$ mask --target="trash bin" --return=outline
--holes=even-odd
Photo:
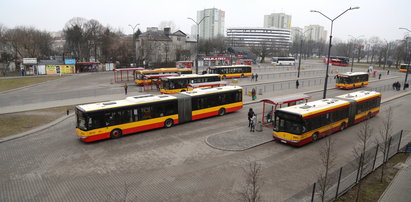
[[[252,97],[250,96],[252,96],[252,91],[248,91],[248,96]]]
[[[238,83],[238,79],[234,79],[233,78],[232,83]]]
[[[258,121],[256,125],[256,131],[258,132],[262,132],[263,130],[261,121]]]

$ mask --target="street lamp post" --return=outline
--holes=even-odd
[[[355,46],[357,42],[358,38],[365,36],[363,35],[356,37],[355,37],[351,35],[347,35],[355,39],[354,42],[354,49],[355,51]],[[351,68],[351,72],[353,72],[353,68],[354,58],[354,51],[352,51],[352,59]],[[360,58],[360,55],[359,56]]]
[[[411,61],[411,52],[410,50],[410,55],[408,59],[408,64],[406,64],[406,72],[405,79],[403,87],[403,90],[407,89],[406,88],[407,81],[409,70],[410,66],[409,68]],[[411,30],[407,29],[409,28],[404,28],[400,27],[399,29],[405,30],[411,33]],[[406,39],[406,43],[408,44],[408,42]]]
[[[297,78],[299,78],[300,74],[301,59],[302,51],[303,38],[305,37],[305,33],[312,30],[313,29],[309,29],[307,30],[303,32],[302,32],[298,30],[301,34],[302,33],[300,44],[299,59],[298,69]]]
[[[134,62],[136,68],[137,65],[136,63],[137,57],[136,45],[135,38],[135,28],[140,24],[135,24],[137,25],[133,26],[129,24],[128,27],[129,25],[132,29],[133,31],[133,42],[134,58]]]
[[[359,9],[359,7],[351,7],[346,10],[333,19],[332,19],[325,15],[321,12],[316,10],[312,10],[309,12],[315,12],[320,14],[325,17],[329,20],[331,21],[331,26],[329,39],[329,43],[328,54],[326,68],[326,74],[324,86],[323,99],[327,98],[326,97],[326,94],[328,78],[329,75],[328,74],[329,68],[330,54],[332,43],[332,38],[333,22],[338,18],[345,13],[350,10]]]
[[[205,16],[198,22],[197,23],[194,19],[190,18],[186,18],[192,20],[197,26],[197,40],[196,55],[195,65],[196,67],[196,74],[198,74],[198,62],[199,46],[199,26],[203,20],[207,17],[208,17],[210,16]]]

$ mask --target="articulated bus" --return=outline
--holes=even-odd
[[[402,72],[407,72],[407,70],[410,71],[411,69],[411,65],[409,64],[400,64],[400,66],[399,71]]]
[[[247,65],[234,65],[232,66],[218,66],[210,67],[209,69],[209,73],[212,74],[219,74],[223,79],[228,78],[252,77],[252,70],[251,66]]]
[[[189,91],[193,89],[193,88],[204,87],[218,87],[223,86],[227,83],[225,81],[221,81],[221,78],[219,74],[206,74],[202,75],[192,74],[187,74],[179,76],[163,77],[161,78],[160,91],[163,94],[171,94],[181,92]]]
[[[192,74],[192,69],[190,68],[157,68],[159,69],[155,69],[149,70],[150,69],[136,71],[135,74],[136,74],[135,78],[136,78],[135,82],[136,84],[141,86],[146,85],[151,85],[152,81],[160,79],[161,77],[174,76],[184,74]]]
[[[379,92],[371,91],[360,91],[351,93],[335,97],[306,103],[279,109],[275,113],[273,138],[278,141],[296,146],[300,146],[308,143],[317,141],[320,138],[324,137],[337,131],[342,131],[347,127],[375,116],[380,110],[381,95]]]
[[[295,64],[295,58],[293,57],[273,57],[272,60],[272,64],[274,64],[278,66],[281,66],[285,65],[290,66],[294,66]]]
[[[336,76],[336,86],[337,88],[346,89],[352,89],[360,87],[367,86],[369,81],[369,74],[366,72],[346,72],[348,73],[344,73],[338,74]]]
[[[221,115],[239,110],[243,107],[242,94],[242,88],[238,86],[226,86],[217,88],[199,88],[189,92],[185,92],[172,95],[142,95],[125,98],[127,99],[107,102],[80,105],[75,108],[76,118],[76,132],[80,139],[85,142],[90,142],[104,139],[121,137],[123,135],[139,132],[162,127],[168,128],[174,125],[213,116]]]
[[[330,62],[328,62],[332,65],[337,66],[349,66],[349,59],[348,57],[340,56],[330,56]],[[326,56],[324,59],[324,63],[327,63],[328,58]]]

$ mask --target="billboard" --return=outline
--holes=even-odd
[[[46,73],[47,75],[60,74],[70,74],[75,73],[75,65],[46,65]]]
[[[76,64],[76,60],[74,59],[65,59],[65,64],[68,65],[72,64]]]

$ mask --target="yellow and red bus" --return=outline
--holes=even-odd
[[[204,87],[216,87],[225,86],[226,82],[225,81],[221,81],[221,79],[220,75],[216,74],[206,74],[202,75],[192,74],[187,74],[179,76],[163,77],[161,78],[160,91],[163,94],[173,94],[175,93],[189,91],[195,88]]]
[[[409,72],[411,69],[411,65],[409,64],[400,64],[400,66],[399,71],[402,72],[406,73],[408,69]]]
[[[218,66],[210,67],[208,71],[210,71],[207,73],[214,74],[219,74],[223,79],[228,78],[234,78],[247,77],[251,77],[252,75],[252,67],[248,65],[235,65],[231,66]]]
[[[273,138],[278,141],[296,146],[301,146],[310,142],[314,142],[321,138],[338,131],[342,131],[347,127],[368,119],[374,116],[380,111],[381,93],[373,91],[360,91],[331,98],[324,99],[284,108],[278,109],[275,113]]]
[[[156,69],[151,69],[139,70],[135,72],[135,83],[138,85],[142,86],[147,85],[151,85],[153,80],[157,81],[159,79],[162,77],[173,76],[185,74],[192,74],[192,69],[190,68],[160,68]]]
[[[143,95],[128,97],[126,99],[106,102],[89,104],[76,106],[75,110],[76,116],[76,132],[80,139],[85,142],[89,142],[111,138],[117,138],[125,135],[162,127],[168,128],[174,125],[213,116],[222,115],[239,110],[243,107],[242,88],[238,86],[225,86],[217,88],[199,88],[192,91],[180,93],[172,95]]]
[[[336,87],[342,89],[352,89],[360,87],[367,86],[369,82],[369,74],[366,72],[348,72],[346,73],[337,74],[336,77]]]

